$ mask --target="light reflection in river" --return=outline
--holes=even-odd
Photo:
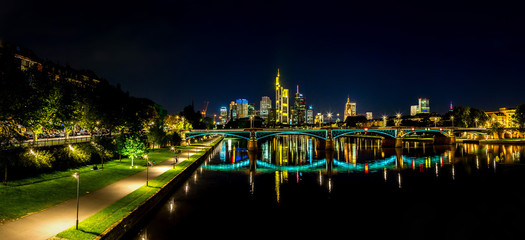
[[[334,142],[334,153],[328,153],[322,148],[323,143],[315,138],[303,136],[280,136],[259,143],[259,151],[255,156],[247,151],[246,142],[234,139],[225,139],[215,151],[206,163],[180,188],[183,195],[170,198],[164,210],[169,216],[165,218],[159,217],[159,222],[173,221],[165,230],[156,230],[170,232],[169,227],[176,229],[184,221],[193,222],[183,217],[193,204],[203,202],[209,205],[218,200],[218,206],[230,206],[231,216],[244,213],[242,209],[254,203],[265,202],[258,208],[280,209],[289,207],[291,202],[320,211],[321,207],[310,205],[310,198],[320,201],[328,201],[323,199],[341,199],[345,204],[337,207],[345,207],[354,200],[359,204],[368,204],[360,201],[373,201],[377,205],[382,205],[381,200],[374,200],[385,196],[389,200],[383,204],[388,205],[398,197],[398,206],[389,209],[391,215],[402,213],[407,210],[417,214],[420,210],[410,210],[414,203],[428,204],[421,199],[429,201],[425,191],[441,191],[442,197],[455,206],[463,201],[455,201],[458,194],[462,194],[462,190],[454,190],[450,193],[442,188],[432,188],[439,183],[443,186],[451,186],[472,176],[477,177],[503,171],[502,165],[511,165],[524,162],[524,147],[517,145],[494,145],[460,144],[453,146],[435,146],[427,143],[405,142],[402,148],[382,148],[379,141],[375,139],[340,138]],[[159,227],[158,223],[144,228],[134,239],[151,238],[152,231],[146,229]],[[242,220],[227,216],[219,210],[207,210],[242,225]],[[201,191],[219,193],[210,197]],[[354,209],[356,216],[362,216],[359,209]],[[205,201],[194,194],[206,195]],[[225,193],[219,187],[233,189]],[[205,221],[214,215],[203,215]],[[244,194],[249,197],[249,201],[243,199]],[[417,202],[412,201],[413,196],[417,196]],[[403,205],[406,201],[412,204]],[[231,205],[225,204],[233,200]],[[224,181],[220,184],[214,181]],[[240,210],[234,210],[240,205]],[[324,203],[336,204],[329,201]],[[217,180],[218,176],[224,179]],[[403,212],[394,212],[398,209]]]

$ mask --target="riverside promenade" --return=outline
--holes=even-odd
[[[78,199],[74,198],[39,212],[11,221],[6,222],[0,225],[0,239],[13,240],[43,240],[51,238],[57,234],[75,225],[76,220],[77,200]],[[146,184],[146,170],[140,172],[99,189],[81,196],[79,200],[80,204],[78,216],[80,222],[83,220],[103,209]],[[153,179],[165,172],[173,167],[174,158],[171,158],[149,168],[149,179]],[[202,149],[197,146],[191,149],[184,149],[178,156],[178,163],[185,161],[188,157],[193,155]],[[203,143],[204,145],[208,145],[217,139],[214,138]],[[82,184],[82,178],[80,178],[80,184]]]

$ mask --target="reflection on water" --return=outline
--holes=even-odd
[[[334,151],[325,151],[324,142],[308,136],[279,136],[259,143],[258,153],[248,152],[244,140],[226,138],[202,166],[165,204],[132,239],[169,239],[176,230],[195,229],[194,225],[214,219],[212,226],[206,224],[206,228],[234,226],[236,230],[251,226],[251,221],[265,225],[275,222],[295,226],[286,220],[292,215],[305,222],[297,222],[297,227],[308,221],[325,225],[334,231],[345,228],[346,223],[322,222],[316,220],[347,214],[358,217],[359,221],[352,221],[355,226],[373,231],[366,222],[378,221],[373,216],[383,216],[385,224],[378,224],[389,234],[405,227],[394,223],[408,222],[417,225],[421,222],[435,223],[433,219],[452,217],[459,213],[467,211],[467,216],[461,215],[466,222],[486,221],[494,216],[489,213],[478,214],[464,203],[472,202],[486,206],[483,201],[494,202],[489,198],[507,194],[525,183],[521,177],[509,177],[514,166],[519,167],[524,163],[524,145],[491,145],[463,144],[439,146],[423,142],[405,142],[402,148],[382,148],[379,140],[370,138],[341,138],[334,141]],[[437,211],[432,215],[421,214],[420,206]],[[499,182],[508,178],[513,179],[501,188]],[[438,236],[447,238],[449,232],[445,231]],[[519,168],[517,176],[524,176]],[[250,219],[246,224],[241,219]],[[426,229],[420,232],[425,237]],[[364,208],[349,206],[369,206]],[[383,205],[389,208],[376,208]],[[471,236],[478,233],[466,233]],[[451,234],[456,234],[456,228]]]

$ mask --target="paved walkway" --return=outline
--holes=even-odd
[[[72,199],[37,213],[12,221],[0,225],[0,239],[13,240],[36,240],[40,239],[44,240],[53,237],[57,234],[76,224],[76,211],[77,203],[76,198]],[[127,195],[145,184],[146,174],[146,170],[144,170],[100,189],[81,196],[79,200],[79,221],[83,220],[95,213],[105,208],[121,198]],[[173,166],[173,158],[170,159],[149,168],[149,178],[152,179],[162,174]],[[189,153],[190,156],[201,150],[201,148],[197,147],[189,150],[183,150],[178,159],[179,163],[187,159]],[[209,145],[215,138],[204,143],[205,145]],[[80,182],[82,185],[82,176]]]

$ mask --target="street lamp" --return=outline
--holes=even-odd
[[[478,124],[478,118],[475,119],[476,129],[478,127],[477,122]]]
[[[452,127],[454,127],[454,116],[449,117],[451,118],[452,122]]]
[[[76,171],[73,175],[73,176],[77,181],[77,203],[76,220],[76,230],[78,230],[78,226],[79,220],[78,221],[79,211],[79,173],[77,172]]]
[[[399,113],[396,114],[397,121],[396,122],[396,126],[400,126],[400,120],[401,114]]]
[[[328,112],[330,113],[327,113],[327,117],[329,118],[329,125],[331,125],[332,113]]]
[[[173,147],[171,147],[171,151],[174,153],[173,164],[173,168],[175,168],[175,157],[176,159],[175,148]]]
[[[146,185],[149,186],[148,184],[149,180],[149,160],[148,155],[145,155],[144,158],[146,159],[147,173],[147,178]]]
[[[382,116],[384,128],[385,127],[387,126],[387,120],[386,122],[387,116],[385,115]]]

